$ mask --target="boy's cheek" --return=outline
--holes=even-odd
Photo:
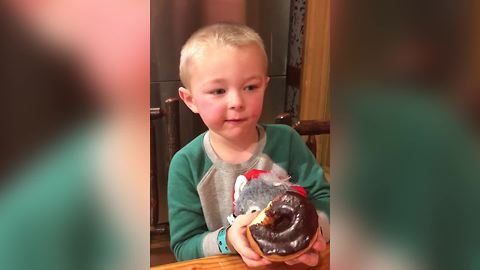
[[[222,108],[218,106],[215,106],[215,104],[210,102],[204,102],[206,103],[201,103],[197,104],[197,108],[199,109],[199,113],[201,117],[207,125],[211,122],[219,119],[223,114]]]
[[[215,104],[214,102],[207,100],[209,99],[199,98],[195,98],[195,105],[196,105],[199,112],[201,114],[208,111],[212,110]]]
[[[251,104],[252,106],[252,113],[256,116],[260,116],[262,114],[263,104],[263,96],[253,100]]]

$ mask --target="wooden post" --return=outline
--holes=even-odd
[[[304,61],[302,70],[300,92],[300,119],[309,119],[330,120],[330,100],[329,77],[330,53],[330,0],[307,0],[305,27],[305,39],[303,57]],[[330,140],[329,136],[323,136],[319,141],[320,147],[317,148],[317,159],[322,166],[326,167],[330,167]]]

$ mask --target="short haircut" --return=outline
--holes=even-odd
[[[259,46],[264,55],[265,71],[268,69],[268,61],[263,42],[260,36],[252,29],[242,24],[224,23],[220,23],[207,26],[200,29],[193,33],[183,46],[181,52],[179,70],[180,79],[185,87],[189,88],[189,79],[190,79],[188,67],[191,60],[201,55],[205,49],[213,45],[222,46],[241,47],[246,45],[255,44]]]

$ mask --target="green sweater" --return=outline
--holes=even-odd
[[[220,254],[216,240],[219,229],[228,226],[227,218],[232,212],[232,193],[236,177],[252,169],[270,170],[279,175],[291,176],[290,181],[304,187],[308,192],[309,199],[319,211],[319,221],[324,237],[328,239],[329,225],[328,219],[329,211],[330,188],[324,177],[323,171],[312,154],[296,131],[285,125],[259,125],[259,142],[253,156],[245,162],[240,164],[230,164],[223,161],[216,155],[210,143],[208,131],[200,135],[178,152],[171,161],[169,172],[168,195],[171,247],[176,257],[179,261]]]

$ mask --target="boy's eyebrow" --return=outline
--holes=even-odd
[[[251,76],[246,78],[245,81],[249,81],[253,79],[260,79],[263,77],[259,75],[253,75]]]
[[[207,81],[201,85],[203,86],[214,83],[221,83],[225,82],[225,79],[219,78],[215,78],[217,79],[214,79]]]
[[[222,83],[226,82],[226,80],[221,78],[217,78],[207,81],[200,86],[203,87],[210,84],[218,83]],[[257,75],[254,75],[250,76],[243,80],[246,81],[244,82],[249,81],[255,79],[260,79],[264,76]]]

